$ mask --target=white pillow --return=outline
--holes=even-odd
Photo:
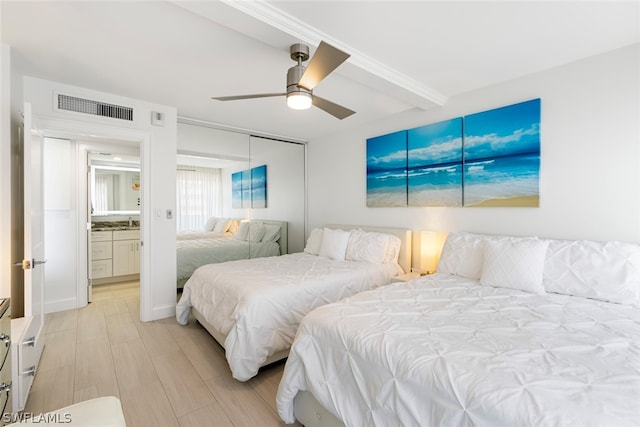
[[[498,240],[485,240],[484,245],[484,259],[480,281],[481,285],[495,287],[516,289],[541,295],[546,293],[542,283],[544,264],[549,241],[535,238],[503,238]]]
[[[319,256],[337,260],[344,260],[345,258],[347,245],[349,240],[350,233],[348,231],[325,228],[324,227],[322,235],[322,241],[319,253]]]
[[[262,238],[262,242],[276,242],[280,237],[280,227],[276,225],[272,224],[264,224],[264,230],[265,230],[264,234]]]
[[[227,231],[234,234],[237,232],[239,225],[240,221],[237,219],[231,219],[229,225],[229,227]]]
[[[487,236],[468,233],[462,233],[450,232],[445,241],[437,268],[437,272],[465,277],[477,280],[480,278],[482,270],[484,241],[487,240]]]
[[[210,217],[206,222],[204,226],[204,231],[212,231],[214,228],[216,224],[217,220],[215,217]]]
[[[247,240],[250,226],[250,223],[247,221],[241,221],[237,231],[233,238],[237,240],[243,241]]]
[[[247,240],[251,242],[260,242],[265,233],[265,228],[263,222],[250,222],[249,232],[248,235]]]
[[[308,238],[307,243],[304,249],[304,252],[314,255],[319,255],[321,244],[322,244],[323,230],[319,228],[314,228],[311,232]]]
[[[543,278],[543,284],[546,291],[550,292],[589,298],[598,300],[631,305],[640,305],[640,244],[616,241],[603,242],[580,240],[551,240],[548,249]]]
[[[225,218],[226,219],[221,219],[217,221],[216,222],[215,226],[213,229],[213,231],[218,233],[222,233],[227,231],[230,225],[230,220]]]
[[[401,245],[401,239],[396,236],[389,234],[388,236],[389,238],[385,252],[382,262],[385,263],[397,263],[399,257]]]
[[[351,231],[346,250],[345,260],[365,262],[378,264],[384,262],[387,246],[390,240],[388,234],[373,232],[367,232],[359,229]]]

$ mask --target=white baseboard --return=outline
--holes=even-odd
[[[154,307],[152,310],[152,321],[166,318],[175,317],[176,313],[176,304],[162,307]]]
[[[51,301],[45,302],[44,309],[45,313],[50,313],[69,310],[76,309],[77,307],[77,298],[73,297],[74,298],[59,299]]]

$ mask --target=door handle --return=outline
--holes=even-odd
[[[37,265],[44,264],[48,261],[46,260],[34,260],[36,259],[29,260],[25,259],[20,262],[14,263],[13,266],[16,267],[20,267],[24,270],[35,268]]]
[[[31,269],[31,260],[22,260],[21,262],[17,262],[12,265],[15,267],[20,267],[24,270]]]
[[[0,335],[0,342],[4,342],[5,346],[8,347],[10,346],[11,340],[9,335],[3,333],[1,334]]]

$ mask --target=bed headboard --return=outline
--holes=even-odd
[[[354,225],[333,224],[329,224],[324,227],[335,229],[349,230],[356,229],[360,229],[364,231],[378,232],[391,234],[397,237],[401,240],[401,246],[398,259],[398,263],[406,273],[411,272],[411,261],[412,239],[412,230],[403,228],[385,227]]]
[[[250,220],[256,222],[261,222],[267,224],[276,225],[280,227],[280,237],[278,241],[280,248],[280,254],[283,255],[288,253],[288,222],[286,221],[267,220],[257,219]]]

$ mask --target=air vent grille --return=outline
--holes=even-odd
[[[60,94],[58,96],[58,109],[112,118],[129,121],[133,121],[133,108],[115,105],[66,95]]]

